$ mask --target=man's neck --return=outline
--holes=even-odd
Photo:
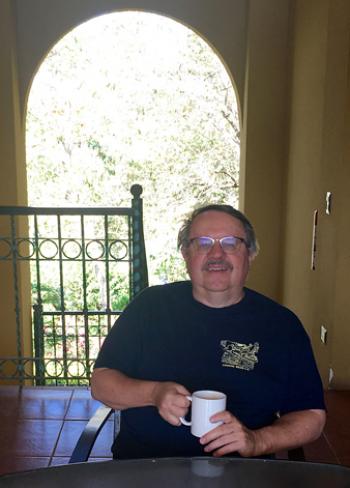
[[[197,289],[193,288],[193,296],[195,300],[207,306],[214,308],[222,308],[230,306],[239,303],[243,299],[244,295],[244,289],[237,290],[237,292],[232,292],[232,290],[222,291],[219,292],[201,289]]]

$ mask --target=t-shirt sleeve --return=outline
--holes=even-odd
[[[280,413],[283,414],[291,412],[312,409],[325,409],[323,389],[322,382],[317,367],[309,337],[297,318],[296,323],[290,338],[289,351],[289,362],[288,375],[286,383],[286,388],[282,407]]]
[[[109,368],[119,370],[128,376],[137,377],[138,371],[138,360],[141,356],[142,340],[142,331],[145,315],[144,297],[140,295],[131,302],[116,321],[103,343],[95,363],[95,368]]]

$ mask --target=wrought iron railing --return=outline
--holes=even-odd
[[[133,196],[131,207],[115,208],[54,208],[0,207],[0,266],[1,280],[6,280],[13,290],[12,304],[8,304],[10,319],[0,326],[15,338],[16,344],[10,347],[15,353],[0,356],[0,380],[16,380],[21,384],[30,381],[37,385],[63,384],[70,385],[88,384],[95,358],[104,338],[132,296],[148,285],[147,267],[143,232],[142,189],[141,185],[133,185],[131,192]],[[30,293],[32,306],[31,322],[26,320],[25,298]]]

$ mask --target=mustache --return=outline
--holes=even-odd
[[[208,270],[212,265],[216,266],[220,266],[225,267],[231,270],[233,269],[233,267],[231,263],[223,259],[208,259],[204,264],[202,267],[202,270]]]

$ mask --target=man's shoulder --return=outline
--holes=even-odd
[[[187,295],[191,295],[191,281],[179,281],[175,282],[157,285],[153,285],[146,288],[141,291],[137,298],[148,300],[153,299],[164,299],[167,297],[181,297]]]
[[[247,307],[256,318],[256,323],[267,324],[271,331],[277,334],[282,333],[285,337],[288,336],[289,340],[293,342],[298,341],[304,341],[307,334],[305,329],[298,316],[290,309],[267,296],[253,290],[247,290]]]
[[[258,308],[262,311],[266,311],[267,313],[271,313],[284,316],[294,320],[299,320],[293,311],[269,297],[263,294],[249,288],[245,288],[246,293],[247,301],[251,307],[253,305]]]
[[[134,297],[127,307],[128,310],[140,312],[140,309],[144,313],[150,313],[150,311],[155,310],[160,314],[164,312],[170,313],[170,310],[176,310],[185,306],[191,299],[192,295],[191,290],[192,290],[190,281],[184,281],[180,282],[176,282],[150,286],[144,289]]]

